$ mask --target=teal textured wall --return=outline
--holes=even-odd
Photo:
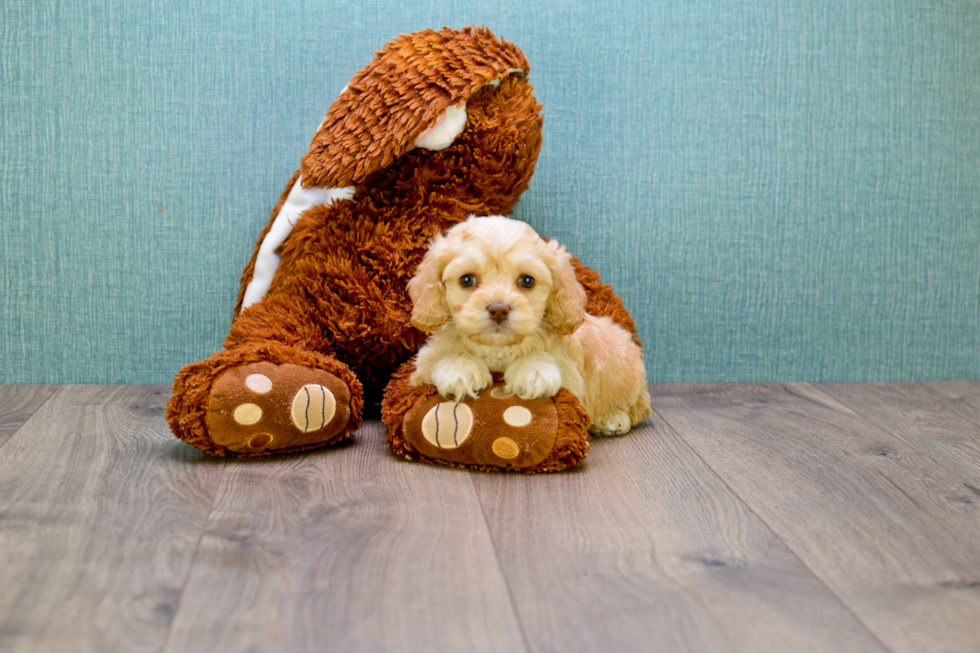
[[[980,10],[978,2],[677,0],[440,2],[172,2],[6,0],[0,9],[0,382],[167,382],[178,368],[219,348],[231,315],[238,279],[258,233],[331,100],[388,37],[421,28],[484,23],[525,50],[546,115],[544,143],[535,178],[515,215],[563,242],[618,289],[638,322],[652,381],[841,380],[977,377],[980,367]]]

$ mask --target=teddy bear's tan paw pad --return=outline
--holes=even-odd
[[[321,429],[332,421],[336,408],[336,400],[334,395],[327,386],[316,384],[306,384],[294,396],[291,408],[291,416],[294,426],[299,430],[305,433],[317,431]]]
[[[350,417],[350,392],[346,385],[331,373],[295,365],[277,365],[262,362],[249,364],[227,370],[218,377],[213,387],[208,409],[209,432],[215,443],[239,453],[258,453],[327,443],[341,434]]]
[[[440,449],[453,449],[462,445],[469,437],[472,431],[473,423],[473,413],[468,405],[454,402],[441,402],[430,409],[422,420],[421,429],[424,438],[432,445]]]

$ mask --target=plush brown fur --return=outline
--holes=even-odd
[[[497,40],[488,29],[462,31],[463,38],[453,30],[426,30],[403,36],[389,43],[376,59],[359,73],[330,108],[322,125],[314,137],[309,151],[302,161],[304,185],[341,187],[361,183],[373,171],[388,166],[410,149],[416,138],[449,105],[469,98],[490,79],[499,79],[515,68],[526,76],[529,65],[522,52],[510,43]],[[388,125],[403,125],[406,129],[390,130]]]
[[[508,214],[529,183],[541,143],[542,110],[527,81],[528,65],[521,51],[482,28],[418,32],[391,41],[354,79],[333,105],[272,215],[274,219],[300,173],[304,185],[329,186],[357,185],[353,199],[306,210],[281,248],[282,259],[265,299],[241,310],[244,291],[254,271],[256,254],[245,268],[234,321],[221,353],[183,368],[177,375],[166,415],[176,436],[214,455],[242,455],[215,444],[208,435],[206,416],[213,382],[232,366],[261,361],[298,364],[325,370],[343,380],[351,390],[351,420],[340,435],[280,452],[327,445],[352,435],[360,423],[362,404],[376,405],[393,372],[416,353],[426,336],[410,325],[411,303],[405,288],[434,235],[472,215]],[[466,99],[467,125],[450,147],[440,151],[410,149],[415,138],[450,104]],[[577,264],[577,276],[589,295],[589,313],[609,316],[635,334],[635,329],[619,298],[590,270]],[[570,417],[568,431],[585,431]],[[260,232],[256,253],[272,222]],[[485,84],[492,80],[502,80],[497,89]]]

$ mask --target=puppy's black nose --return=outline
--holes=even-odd
[[[499,324],[507,319],[510,311],[510,306],[503,302],[493,302],[487,305],[487,310],[491,319]]]

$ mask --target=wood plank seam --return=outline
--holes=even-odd
[[[946,401],[953,402],[951,406],[952,411],[957,415],[976,426],[980,430],[980,414],[976,414],[972,411],[962,410],[960,409],[969,407],[956,402],[954,398],[946,395],[930,386],[926,383],[920,383],[921,387],[934,396],[936,396]],[[975,383],[980,384],[979,380]]]
[[[484,504],[471,474],[470,481],[471,487],[479,505],[485,529],[491,545],[497,565],[499,573],[507,589],[507,593],[510,605],[520,632],[522,642],[526,653],[531,653],[532,649],[530,647],[523,620],[517,609],[517,604],[515,600],[512,588],[505,572],[500,558],[499,549],[488,520]]]
[[[203,509],[220,470],[194,465],[198,460],[172,438],[162,417],[166,389],[162,386],[120,385],[63,385],[22,428],[13,444],[0,452],[2,567],[0,648],[51,650],[108,650],[158,651],[166,636],[206,514]]]
[[[314,453],[227,464],[167,644],[167,653],[186,650],[317,650],[314,641],[329,641],[336,650],[475,650],[526,651],[507,592],[490,539],[480,528],[484,520],[468,474],[406,462],[387,451],[380,420],[366,420],[355,443]]]
[[[163,653],[167,650],[178,616],[183,605],[183,601],[189,581],[196,564],[198,555],[204,536],[211,521],[211,519],[222,482],[227,469],[227,465],[223,465],[221,473],[217,482],[215,491],[212,495],[207,516],[204,521],[182,584],[176,607],[171,617],[167,632],[159,651]]]
[[[59,394],[64,386],[61,383],[53,386],[53,390],[35,409],[27,419],[21,424],[17,428],[12,434],[0,443],[0,450],[8,442],[12,440],[22,431],[25,426],[44,405],[54,397]]]
[[[888,651],[786,547],[656,415],[633,434],[620,438],[595,438],[591,457],[580,470],[526,480],[487,475],[473,476],[533,650],[603,650],[742,651]]]
[[[821,390],[818,385],[808,384],[815,391],[831,400],[839,403],[846,407],[857,417],[877,429],[883,432],[907,446],[923,454],[932,462],[962,480],[963,474],[950,466],[943,461],[941,456],[930,455],[929,451],[922,451],[916,439],[908,438],[896,432],[884,422],[879,423],[864,413],[857,404],[844,398],[829,395]],[[950,398],[920,383],[919,387],[946,404]],[[975,422],[960,411],[951,411],[956,415],[980,429],[980,422]],[[917,502],[892,482],[889,481],[917,506]],[[971,487],[969,483],[965,483],[966,487]]]
[[[980,379],[958,379],[956,380],[937,380],[920,382],[926,387],[953,402],[955,408],[969,411],[972,421],[980,422],[980,398],[980,392],[975,392],[972,388],[980,388]],[[962,392],[955,389],[964,385],[971,387],[969,391]],[[976,420],[972,419],[975,414]]]
[[[816,578],[819,582],[856,621],[884,650],[895,651],[892,647],[887,646],[870,627],[838,593],[834,591],[820,575],[819,573],[806,564],[793,547],[783,539],[755,509],[752,505],[747,502],[701,455],[661,413],[653,406],[653,411],[675,435],[719,480],[760,522],[776,539],[782,543],[794,558]]]

